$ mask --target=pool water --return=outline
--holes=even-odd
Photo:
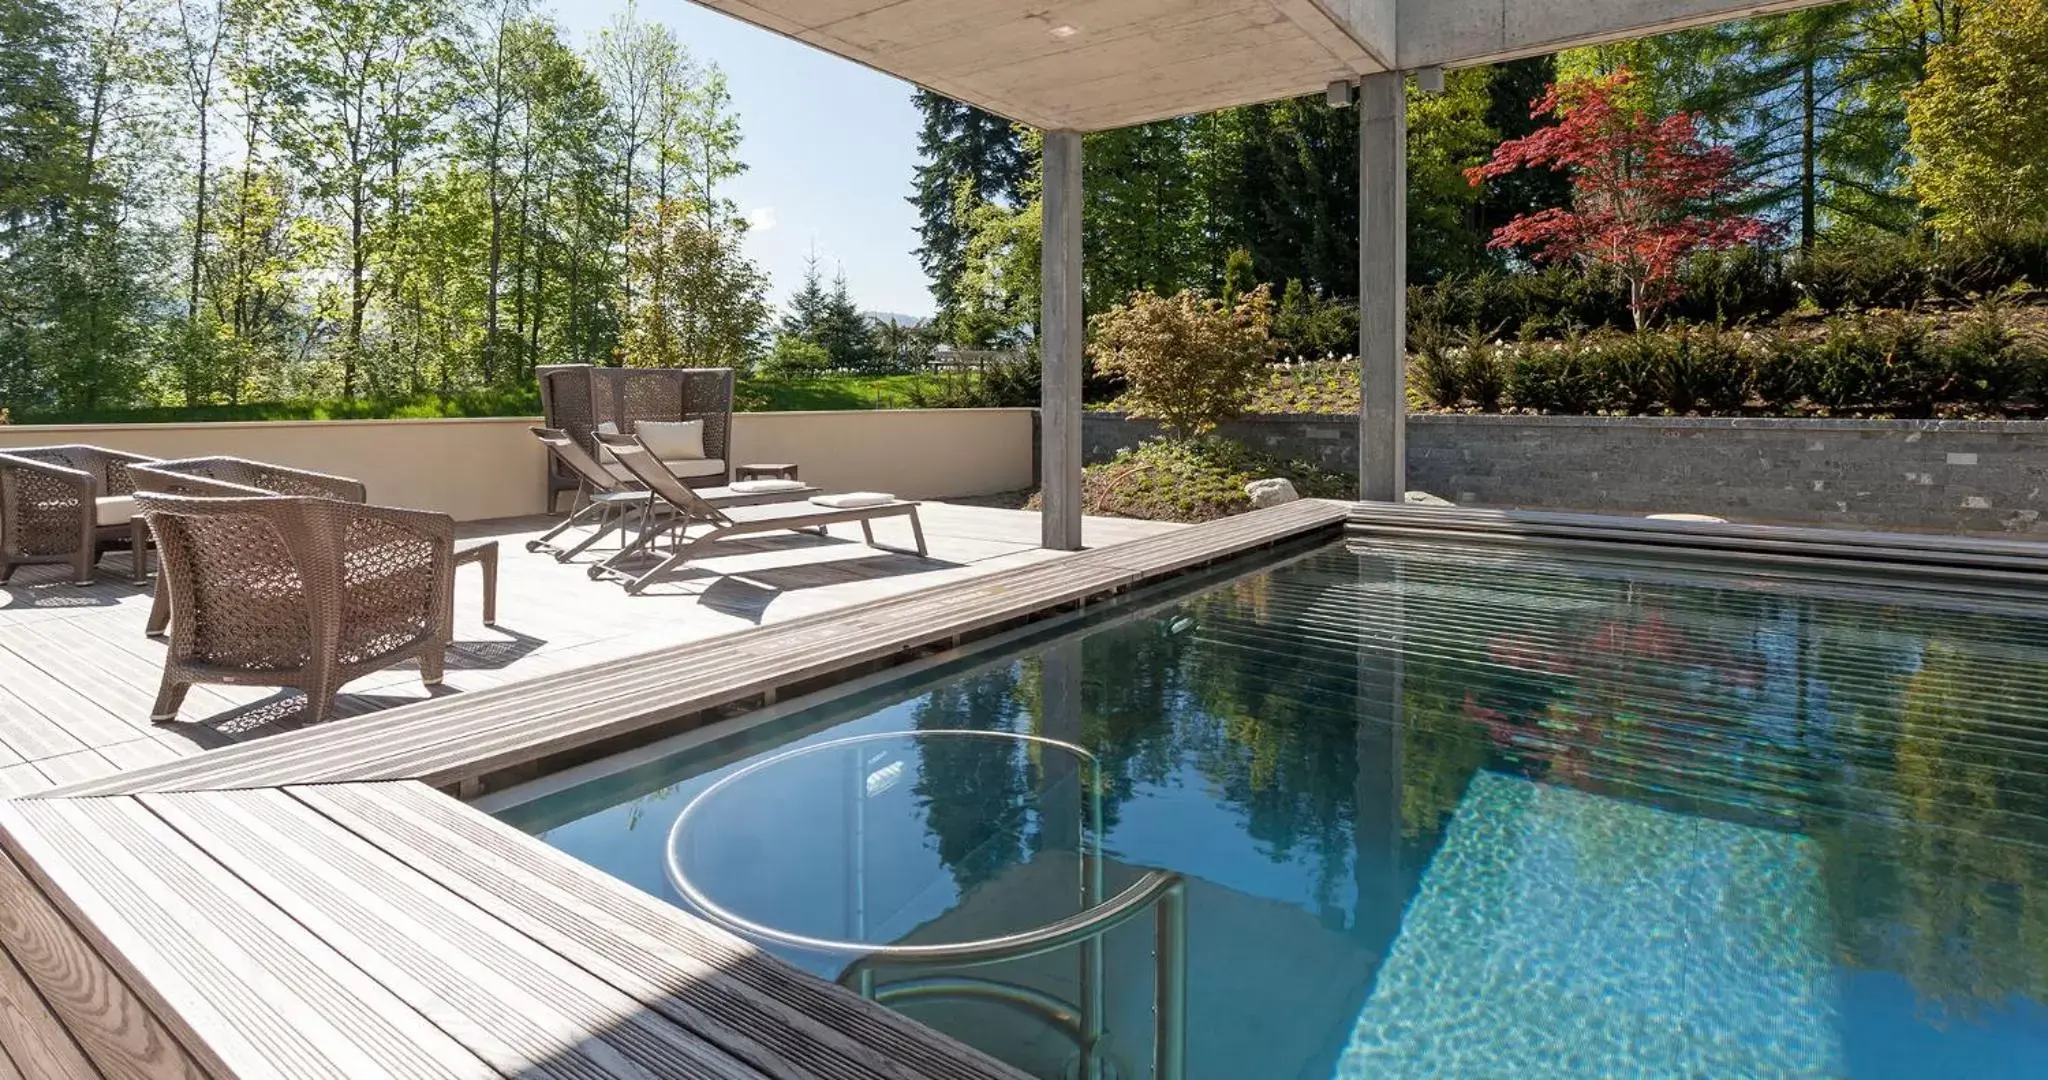
[[[609,873],[681,904],[668,872],[671,826],[697,794],[772,754],[854,735],[965,729],[1027,733],[1085,748],[1099,774],[1009,740],[879,739],[791,770],[759,769],[723,789],[677,855],[719,904],[765,923],[874,944],[962,939],[1016,931],[1079,911],[1089,841],[1099,839],[1104,886],[1112,893],[1154,868],[1186,878],[1187,1076],[1207,1080],[1381,1077],[2048,1077],[2048,609],[1927,589],[1642,560],[1351,539],[1174,594],[1143,594],[1093,621],[846,698],[504,811],[502,816]],[[1154,1002],[1153,925],[1138,918],[1102,942],[1103,1075],[1149,1076]],[[1046,1019],[990,1002],[906,999],[905,1011],[1042,1077],[1072,1075],[1077,1056]],[[994,976],[1071,1003],[1089,974],[1070,951],[997,965]],[[847,955],[770,946],[823,977],[853,980]]]

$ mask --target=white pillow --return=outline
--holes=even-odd
[[[896,501],[895,495],[875,492],[851,492],[814,496],[809,500],[815,504],[832,508],[857,508],[891,503]]]
[[[651,453],[661,461],[693,460],[706,458],[704,443],[704,423],[701,419],[675,422],[640,421],[635,426],[635,433]]]
[[[729,490],[737,494],[759,494],[805,490],[810,486],[799,480],[777,479],[762,479],[758,480],[736,481],[729,485]]]

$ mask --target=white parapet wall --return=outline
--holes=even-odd
[[[348,476],[363,481],[375,503],[441,511],[465,522],[542,513],[545,451],[527,430],[538,418],[356,421],[299,421],[126,425],[20,425],[0,427],[0,453],[11,447],[85,443],[165,458],[228,455]],[[912,498],[964,497],[1026,488],[1033,480],[1033,409],[899,410],[735,414],[733,461],[798,463],[804,478],[829,490],[878,490]]]

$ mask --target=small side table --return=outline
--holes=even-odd
[[[736,466],[734,471],[735,479],[741,481],[761,479],[799,480],[799,465],[792,463],[767,463],[765,464],[748,464]]]

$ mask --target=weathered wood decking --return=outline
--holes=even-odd
[[[1016,1079],[1015,1071],[839,989],[801,974],[742,942],[432,790],[535,758],[636,733],[730,702],[872,664],[1265,545],[1340,528],[1344,507],[1309,503],[1096,549],[707,640],[276,735],[0,804],[0,1077],[370,1078],[375,1077],[696,1077]],[[103,650],[60,655],[27,647],[51,666],[89,676]]]
[[[478,570],[458,569],[456,641],[448,657],[445,699],[497,688],[670,645],[701,640],[920,589],[1036,564],[1057,557],[1039,549],[1036,514],[933,502],[923,508],[934,558],[926,560],[878,551],[851,541],[852,528],[831,539],[789,534],[730,542],[721,555],[637,598],[588,581],[584,568],[605,553],[594,550],[568,566],[523,551],[524,541],[544,528],[544,518],[465,527],[465,537],[498,539],[501,545],[500,622],[495,628],[482,625]],[[0,796],[27,793],[184,758],[200,752],[301,728],[301,695],[264,688],[195,686],[177,724],[154,727],[147,719],[161,673],[164,645],[142,634],[151,593],[126,583],[125,554],[108,557],[104,580],[86,589],[73,586],[63,568],[26,567],[0,591]],[[415,665],[408,664],[350,683],[336,706],[338,715],[358,715],[430,699]],[[1091,518],[1087,537],[1096,546],[1161,534],[1175,525]]]

